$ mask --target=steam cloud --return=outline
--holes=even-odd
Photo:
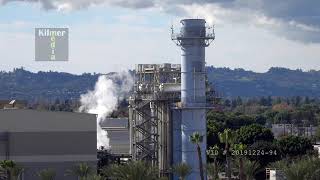
[[[96,82],[94,90],[89,91],[85,94],[81,95],[80,99],[81,105],[79,109],[80,112],[85,112],[95,114],[97,114],[97,148],[100,148],[102,146],[107,149],[110,148],[108,135],[106,131],[101,128],[101,123],[105,120],[107,116],[111,114],[118,106],[119,101],[123,100],[128,93],[131,89],[133,84],[133,79],[129,73],[130,72],[121,72],[110,76],[104,75],[100,76]]]

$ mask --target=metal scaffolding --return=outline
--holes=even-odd
[[[132,156],[133,160],[141,160],[149,162],[154,166],[159,167],[161,176],[168,176],[170,173],[170,167],[179,160],[177,160],[178,156],[173,153],[179,149],[179,134],[181,134],[180,124],[181,118],[181,68],[180,64],[137,64],[135,70],[135,77],[134,90],[129,99],[129,115],[130,137],[130,153]],[[206,94],[208,103],[209,103],[208,107],[212,107],[213,99],[215,95],[209,84],[207,84]]]
[[[170,108],[171,105],[180,101],[180,77],[181,67],[177,64],[137,64],[135,72],[135,79],[134,92],[129,100],[130,143],[130,150],[134,160],[142,160],[150,162],[155,166],[158,166],[161,174],[167,174],[171,163],[171,147],[170,147],[172,135],[171,127]]]

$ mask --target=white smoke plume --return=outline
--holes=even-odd
[[[107,75],[103,75],[99,77],[97,82],[96,82],[94,90],[89,91],[85,94],[81,95],[80,99],[81,105],[79,109],[80,112],[85,112],[95,114],[97,114],[97,148],[103,147],[107,149],[110,148],[108,135],[106,131],[101,128],[101,124],[113,111],[117,109],[119,101],[123,100],[128,93],[131,89],[133,84],[133,79],[131,75],[127,72],[114,73],[116,74],[108,76]]]

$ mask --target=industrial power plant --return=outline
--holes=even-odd
[[[18,101],[2,102],[3,106],[0,112],[0,160],[13,161],[26,169],[19,177],[29,179],[38,179],[37,172],[44,169],[55,171],[55,176],[59,179],[75,179],[76,176],[65,176],[64,171],[72,168],[75,163],[85,163],[95,170],[99,167],[97,153],[102,152],[103,148],[97,150],[97,145],[104,145],[109,154],[111,159],[121,163],[129,160],[146,162],[159,169],[159,175],[174,179],[178,179],[172,175],[172,167],[177,164],[184,163],[188,164],[193,171],[187,178],[191,180],[200,178],[198,151],[196,147],[190,140],[190,136],[198,132],[203,139],[200,144],[203,165],[206,166],[206,110],[213,108],[213,94],[207,81],[205,67],[205,50],[215,38],[213,27],[207,27],[205,19],[183,19],[181,23],[181,30],[177,34],[172,27],[171,39],[181,48],[181,64],[137,64],[134,73],[133,83],[128,83],[118,89],[128,86],[128,117],[116,118],[107,117],[107,114],[112,112],[117,106],[117,93],[104,97],[99,96],[109,91],[116,91],[115,84],[109,82],[106,78],[98,80],[97,84],[105,83],[108,87],[101,88],[98,93],[88,92],[88,96],[80,96],[81,106],[77,112],[57,112],[45,110],[29,109],[26,102]],[[96,107],[94,102],[100,100],[104,98],[109,108]],[[102,108],[106,112],[99,113]],[[90,97],[97,94],[98,96]]]
[[[298,1],[238,0],[44,0],[0,0],[0,180],[316,180],[320,178],[320,1]]]
[[[301,167],[308,172],[294,179],[313,179],[319,175],[320,131],[320,99],[305,97],[244,97],[244,102],[239,95],[235,100],[232,96],[223,98],[215,91],[210,83],[214,82],[218,91],[226,91],[220,87],[221,80],[215,79],[218,75],[224,81],[229,78],[228,84],[235,84],[239,81],[246,81],[245,85],[253,85],[259,80],[251,77],[258,73],[227,69],[219,72],[218,68],[206,67],[206,48],[210,46],[215,39],[214,27],[208,25],[205,19],[182,19],[179,30],[171,29],[171,39],[177,47],[176,52],[181,54],[181,63],[135,64],[135,70],[104,74],[83,74],[75,79],[76,83],[66,80],[75,78],[65,72],[63,76],[56,72],[42,73],[31,73],[22,69],[12,73],[2,73],[9,81],[8,85],[19,84],[25,79],[31,82],[43,82],[48,95],[37,101],[24,99],[0,100],[0,180],[44,180],[48,179],[69,180],[107,180],[111,179],[146,180],[163,180],[260,179],[289,179],[291,170],[295,171]],[[87,81],[89,85],[79,86],[78,95],[73,99],[61,99],[51,94],[54,90],[47,87],[60,86],[65,79],[73,89],[80,82]],[[52,76],[59,80],[51,86]],[[62,91],[69,94],[73,91]],[[227,86],[231,89],[237,86]],[[230,74],[225,76],[220,74]]]
[[[175,33],[173,27],[171,38],[181,49],[181,64],[140,64],[136,65],[135,74],[135,80],[133,93],[129,99],[129,118],[130,150],[133,160],[141,160],[149,162],[155,166],[159,167],[160,173],[165,176],[170,176],[170,169],[173,165],[181,163],[187,163],[192,168],[192,172],[187,179],[198,179],[200,176],[197,152],[195,146],[190,140],[190,136],[196,132],[203,136],[203,140],[200,145],[203,164],[206,165],[206,110],[212,108],[210,88],[206,87],[205,57],[205,50],[215,38],[213,27],[207,27],[205,19],[183,19],[181,22],[181,29],[179,33]]]
[[[106,113],[111,113],[113,109],[109,107],[102,117],[98,108],[93,102],[106,98],[107,105],[117,108],[117,102],[116,93],[106,97],[90,97],[96,93],[89,92],[89,97],[85,96],[80,97],[81,106],[85,111],[78,110],[83,113],[65,112],[58,112],[28,109],[27,103],[14,100],[10,102],[2,101],[3,107],[0,112],[0,160],[14,161],[26,169],[19,177],[29,179],[38,179],[37,172],[44,169],[55,171],[55,176],[59,179],[75,179],[77,176],[64,176],[65,169],[72,169],[75,163],[84,163],[96,170],[99,165],[97,155],[97,145],[105,145],[111,159],[121,163],[129,160],[146,162],[159,169],[159,175],[174,179],[178,179],[172,175],[172,167],[177,164],[184,163],[188,164],[192,170],[187,180],[199,179],[200,175],[198,152],[196,146],[190,140],[190,136],[198,132],[203,139],[200,144],[203,165],[206,166],[206,131],[206,110],[213,108],[213,92],[207,82],[205,67],[205,50],[215,38],[213,27],[207,27],[205,19],[185,19],[180,22],[182,26],[180,32],[176,33],[172,27],[171,39],[181,48],[181,64],[137,64],[134,73],[133,83],[124,84],[131,89],[128,98],[128,117],[116,118],[107,117]],[[101,78],[97,83],[108,83],[107,79]],[[115,84],[110,83],[108,87],[115,89]],[[104,87],[102,94],[110,90]],[[109,134],[102,134],[102,129]],[[101,141],[101,137],[108,141]]]

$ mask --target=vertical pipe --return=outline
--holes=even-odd
[[[168,160],[167,156],[168,152],[168,145],[167,138],[168,134],[167,123],[168,125],[167,116],[167,104],[166,102],[162,102],[161,104],[162,116],[162,127],[163,129],[162,134],[163,132],[162,144],[163,156],[162,154],[163,160],[163,174],[166,174],[168,169]]]
[[[195,132],[197,132],[204,136],[203,140],[200,144],[203,164],[205,167],[206,161],[206,111],[205,106],[206,102],[205,91],[205,52],[204,39],[201,37],[205,37],[205,20],[201,19],[186,19],[181,21],[182,26],[181,31],[181,65],[182,63],[181,72],[181,100],[182,104],[181,117],[181,160],[192,167],[192,173],[188,176],[187,180],[200,179],[199,164],[199,160],[196,145],[190,141],[190,136]]]
[[[168,103],[167,103],[165,107],[166,109],[166,113],[167,129],[167,134],[168,132],[167,139],[167,162],[168,160],[167,165],[167,166],[168,171],[173,162],[172,161],[172,139],[171,139],[173,134],[172,131],[172,118],[170,118],[170,111]],[[169,179],[172,179],[172,177],[170,174]]]
[[[157,145],[153,143],[155,142],[150,142],[153,141],[151,140],[155,138],[155,134],[157,134],[153,131],[155,131],[154,127],[152,127],[152,123],[154,122],[155,116],[155,106],[153,101],[151,101],[149,105],[150,105],[150,120],[148,124],[147,122],[147,127],[148,131],[150,134],[150,136],[148,142],[149,149],[156,150],[158,150],[154,147]],[[160,165],[158,163],[157,165],[154,159],[156,155],[157,152],[152,152],[152,164],[156,166]]]
[[[133,118],[134,120],[133,113],[133,101],[131,97],[129,99],[129,109],[128,107],[129,111],[129,137],[130,145],[129,154],[133,155],[134,154],[133,151]]]
[[[182,116],[181,110],[177,109],[172,109],[171,112],[171,116],[172,134],[171,138],[172,152],[172,165],[175,165],[180,163],[181,161],[181,114]],[[174,179],[178,179],[179,178],[175,176]]]
[[[165,137],[165,125],[163,113],[164,113],[163,108],[163,102],[157,102],[158,120],[158,133],[156,134],[160,135],[158,137],[158,160],[159,158],[158,164],[159,164],[158,166],[160,170],[160,175],[162,176],[165,169],[165,162],[166,164],[165,157],[165,141],[164,143]]]

